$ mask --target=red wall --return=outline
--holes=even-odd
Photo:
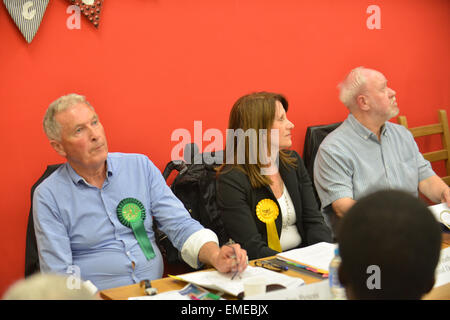
[[[14,281],[22,277],[24,268],[25,233],[30,201],[30,188],[48,164],[64,161],[50,147],[42,130],[42,118],[49,103],[63,94],[77,92],[86,95],[99,114],[108,136],[110,151],[137,152],[149,155],[161,170],[170,158],[170,150],[178,143],[170,141],[172,131],[178,127],[193,131],[193,120],[203,120],[203,130],[211,128],[225,129],[230,108],[237,98],[252,91],[265,90],[286,94],[291,106],[288,116],[294,123],[294,149],[302,153],[305,128],[310,125],[342,121],[347,115],[346,109],[338,102],[336,85],[351,68],[362,65],[382,71],[396,91],[401,114],[407,115],[411,126],[436,122],[438,107],[449,110],[450,38],[450,4],[449,0],[344,1],[322,0],[215,0],[105,1],[98,31],[84,19],[81,23],[81,30],[69,30],[66,26],[68,1],[51,0],[39,30],[31,45],[27,44],[4,7],[0,5],[0,93],[1,115],[0,138],[2,183],[0,187],[0,294]],[[366,26],[367,6],[377,4],[381,10],[381,30],[369,30]],[[436,142],[426,140],[420,145],[427,150]]]

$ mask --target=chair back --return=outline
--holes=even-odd
[[[26,238],[25,266],[25,277],[29,276],[35,273],[40,271],[40,268],[38,252],[36,239],[34,227],[33,212],[33,200],[34,192],[37,186],[55,171],[62,164],[57,164],[55,165],[49,165],[44,173],[32,187],[31,190],[31,204],[28,219]]]
[[[397,122],[402,125],[409,129],[415,138],[431,135],[438,134],[441,136],[443,148],[439,150],[430,152],[422,153],[425,159],[431,162],[440,161],[445,161],[446,175],[447,176],[441,177],[446,184],[450,186],[450,138],[449,127],[446,110],[438,110],[439,123],[411,128],[408,127],[406,116],[399,116]]]
[[[334,124],[323,125],[309,126],[307,129],[305,139],[303,154],[302,158],[304,162],[306,168],[312,182],[314,192],[320,209],[321,205],[317,192],[315,188],[314,181],[314,175],[313,171],[315,158],[318,151],[320,145],[326,136],[340,126],[340,124],[343,122],[333,123]]]

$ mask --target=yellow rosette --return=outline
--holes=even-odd
[[[259,220],[266,224],[268,245],[272,249],[280,252],[282,251],[280,242],[276,227],[275,221],[279,214],[278,206],[273,200],[269,199],[264,199],[259,201],[256,207],[256,214]]]

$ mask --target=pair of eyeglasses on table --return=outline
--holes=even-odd
[[[279,272],[283,271],[287,271],[288,269],[287,267],[274,264],[270,262],[266,261],[256,260],[258,261],[254,261],[254,265],[257,267],[261,267],[269,270]]]

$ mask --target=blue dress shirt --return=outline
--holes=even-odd
[[[61,166],[35,189],[33,203],[33,211],[41,271],[46,272],[68,273],[74,270],[73,266],[79,267],[82,280],[90,280],[99,290],[136,283],[144,279],[157,279],[163,275],[163,262],[161,254],[155,242],[155,236],[152,229],[153,217],[161,230],[166,233],[176,248],[181,251],[184,243],[191,235],[203,228],[196,220],[192,219],[182,204],[173,194],[157,168],[146,156],[137,154],[109,153],[107,159],[107,176],[101,189],[91,185],[76,173],[68,163]],[[152,260],[146,259],[131,229],[121,224],[117,216],[116,209],[121,200],[128,197],[136,198],[144,205],[146,212],[144,225],[156,255]]]

